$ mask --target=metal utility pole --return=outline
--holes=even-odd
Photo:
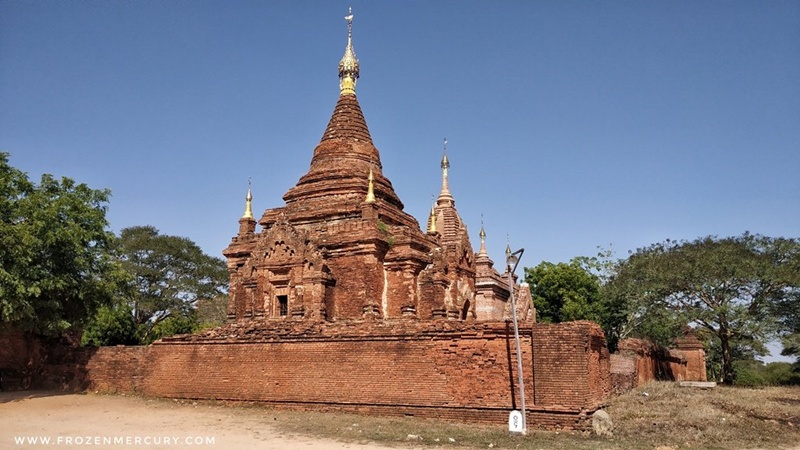
[[[524,253],[524,247],[512,253],[510,247],[511,246],[507,246],[506,253],[506,258],[508,277],[508,281],[511,304],[516,349],[518,378],[522,423],[521,434],[527,434],[527,426],[524,387],[523,368],[516,307],[514,292],[515,283],[513,277],[523,253]]]

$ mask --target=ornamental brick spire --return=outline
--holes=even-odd
[[[327,197],[337,201],[351,195],[359,195],[359,202],[366,198],[368,185],[363,184],[364,174],[373,171],[373,195],[402,211],[403,205],[393,188],[391,183],[383,174],[379,151],[374,144],[355,93],[356,81],[359,77],[359,63],[355,56],[352,39],[352,29],[353,15],[351,9],[348,14],[345,18],[348,29],[347,41],[344,54],[338,65],[338,73],[340,81],[340,91],[338,100],[325,130],[319,143],[314,150],[309,171],[283,197],[287,204],[303,199]]]
[[[447,139],[445,138],[443,144],[443,156],[440,165],[442,172],[442,181],[441,190],[435,202],[434,210],[434,217],[431,219],[436,221],[436,228],[446,242],[454,243],[461,239],[461,230],[465,227],[455,207],[455,200],[449,189],[449,171],[450,165],[447,153]]]
[[[486,234],[483,221],[483,215],[481,215],[481,227],[479,235],[480,239],[480,248],[475,260],[478,266],[477,270],[480,276],[491,277],[492,273],[493,262],[489,256],[486,249]]]
[[[340,96],[328,125],[323,135],[321,142],[338,139],[345,139],[372,144],[372,140],[360,106],[356,98],[355,87],[360,72],[359,63],[356,58],[352,43],[352,26],[353,18],[352,9],[349,9],[349,15],[345,17],[348,27],[348,37],[344,55],[339,63],[338,70],[340,82]]]
[[[487,253],[485,243],[486,234],[484,228],[483,221],[483,217],[481,217],[481,227],[479,235],[480,239],[480,243],[479,256],[483,256],[487,255]]]
[[[442,184],[441,191],[437,200],[438,205],[448,204],[453,205],[454,203],[454,199],[449,189],[448,170],[449,172],[450,164],[447,155],[447,139],[444,137],[443,150],[443,156],[441,161],[442,177]]]

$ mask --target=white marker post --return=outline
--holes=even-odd
[[[522,413],[518,410],[512,410],[509,415],[509,432],[514,433],[524,433],[524,426],[523,417]]]

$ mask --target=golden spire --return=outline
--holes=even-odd
[[[374,193],[374,188],[373,181],[374,179],[372,170],[370,167],[368,178],[368,191],[365,200],[366,203],[374,203],[376,200]]]
[[[246,204],[245,211],[241,219],[253,219],[252,206],[252,199],[253,199],[251,191],[251,181],[249,177],[248,182],[248,188],[246,198]]]
[[[348,14],[345,18],[348,25],[348,37],[347,44],[344,55],[339,64],[340,91],[340,95],[355,95],[355,90],[356,82],[359,77],[359,64],[352,45],[352,25],[353,19],[352,8],[349,8]]]
[[[437,232],[436,223],[435,206],[435,202],[434,202],[431,209],[429,216],[429,222],[428,233],[435,233]],[[432,196],[431,195],[433,201],[433,194]]]

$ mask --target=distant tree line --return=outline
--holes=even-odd
[[[566,263],[543,262],[532,268],[526,268],[526,280],[529,284],[540,321],[557,322],[581,319],[594,320],[603,326],[612,351],[620,339],[631,337],[645,338],[663,345],[672,345],[689,325],[705,344],[710,377],[729,384],[749,378],[754,380],[756,357],[767,354],[766,343],[772,340],[783,339],[785,355],[800,356],[800,238],[774,238],[745,233],[741,236],[721,238],[711,236],[689,241],[667,241],[636,250],[625,259],[612,260],[610,252],[602,252],[595,257],[578,257]],[[783,369],[769,369],[782,376],[759,376],[764,380],[781,380],[785,383],[799,383],[800,367],[796,362],[790,375]]]

